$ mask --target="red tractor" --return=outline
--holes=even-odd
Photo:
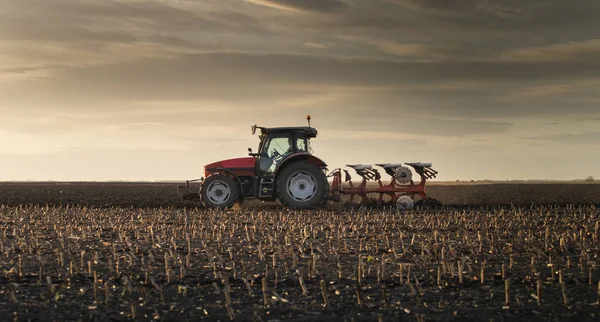
[[[270,128],[251,126],[254,135],[259,128],[260,132],[260,141],[257,153],[253,153],[251,148],[248,149],[249,157],[237,158],[215,162],[205,166],[205,179],[201,178],[195,181],[202,181],[199,196],[203,204],[210,208],[227,208],[233,206],[236,202],[245,198],[256,198],[267,201],[278,200],[286,206],[294,208],[312,208],[323,202],[328,194],[328,184],[325,172],[325,162],[311,154],[310,139],[317,137],[317,130],[311,126],[309,117],[309,127],[286,127]]]
[[[379,193],[378,203],[383,202],[384,195],[391,197],[392,202],[396,202],[399,209],[411,209],[414,204],[415,197],[426,200],[425,181],[436,176],[437,172],[431,168],[431,164],[419,163],[405,163],[415,169],[421,177],[421,182],[414,185],[411,169],[400,164],[377,164],[392,176],[391,183],[383,185],[380,173],[370,165],[347,165],[363,178],[359,186],[352,184],[348,171],[344,170],[346,177],[344,183],[349,182],[349,185],[342,185],[342,176],[341,169],[336,169],[326,176],[326,163],[312,154],[310,139],[317,137],[317,130],[310,126],[310,116],[307,116],[308,127],[285,127],[269,128],[252,126],[252,134],[260,129],[260,141],[257,153],[253,153],[250,147],[248,157],[224,160],[205,165],[203,178],[187,181],[185,193],[180,187],[178,191],[182,199],[200,199],[205,206],[211,208],[228,208],[246,198],[255,198],[266,201],[278,200],[284,205],[291,208],[307,209],[316,207],[329,199],[340,200],[341,195],[357,196],[362,198],[363,203],[368,200],[367,194]],[[201,181],[199,193],[190,191],[190,183]],[[366,181],[378,181],[378,186],[370,187]],[[332,177],[332,183],[328,183],[328,177]]]

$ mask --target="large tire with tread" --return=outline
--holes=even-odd
[[[278,174],[276,181],[276,192],[279,201],[287,207],[299,209],[307,209],[314,208],[320,205],[326,197],[328,192],[328,185],[325,173],[316,165],[307,161],[296,161],[284,167]]]
[[[240,194],[238,185],[234,178],[224,173],[217,173],[208,177],[202,184],[200,190],[200,197],[202,202],[207,208],[222,209],[226,209],[231,207],[239,200]]]

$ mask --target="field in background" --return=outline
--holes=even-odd
[[[71,183],[49,182],[19,182],[0,183],[0,204],[16,206],[24,204],[49,205],[60,205],[73,204],[100,207],[108,206],[159,207],[170,207],[193,206],[198,204],[191,201],[183,203],[179,200],[176,190],[178,183],[146,183],[140,182],[134,183],[118,182],[112,183],[90,182]],[[436,199],[449,206],[492,206],[511,205],[528,206],[534,204],[555,205],[578,204],[600,204],[600,183],[558,183],[554,182],[542,183],[457,183],[453,184],[448,182],[439,183],[431,182],[427,187],[429,196]]]

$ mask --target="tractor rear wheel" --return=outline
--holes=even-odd
[[[327,197],[327,179],[324,173],[319,167],[312,163],[305,161],[298,161],[286,166],[278,175],[276,182],[277,183],[276,190],[279,201],[286,206],[292,208],[307,209],[316,207]]]
[[[200,190],[200,196],[203,204],[208,208],[225,209],[232,207],[239,199],[239,190],[238,185],[231,176],[221,173],[210,175],[202,184]]]

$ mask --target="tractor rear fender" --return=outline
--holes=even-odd
[[[318,158],[313,155],[306,152],[299,152],[290,155],[281,162],[280,162],[275,171],[275,177],[277,177],[279,172],[287,165],[300,160],[304,161],[308,161],[322,168],[326,167],[328,165],[324,161]]]

